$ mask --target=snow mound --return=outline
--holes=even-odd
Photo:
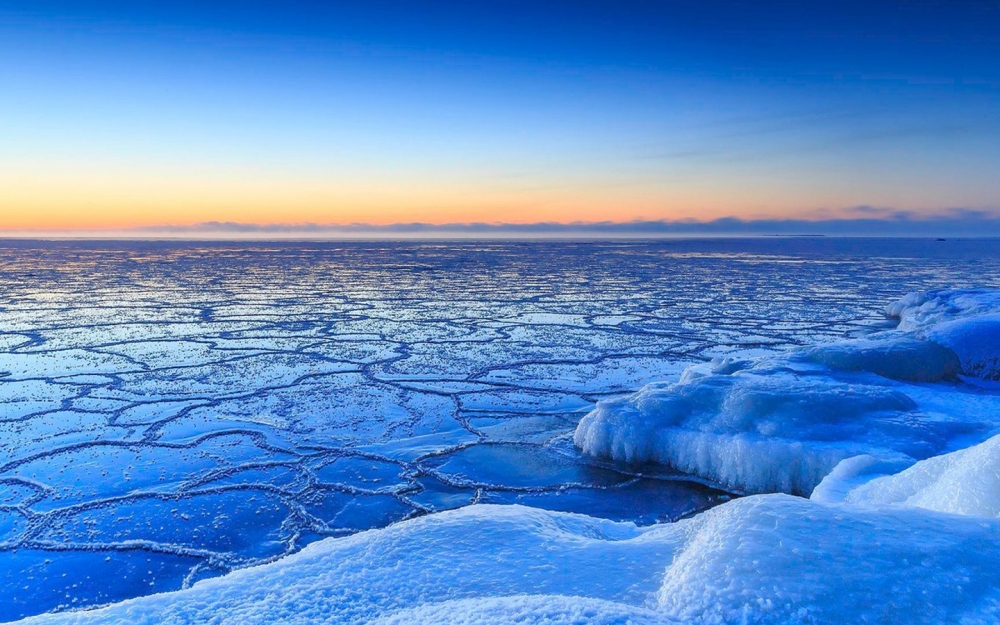
[[[911,293],[888,305],[885,310],[888,316],[899,320],[899,329],[911,331],[929,328],[938,324],[956,319],[1000,312],[1000,291],[991,289],[951,289],[945,290]]]
[[[874,479],[851,490],[843,500],[849,503],[870,505],[894,504],[950,513],[1000,518],[1000,436],[996,436],[983,443],[966,449],[924,460],[897,474]]]
[[[803,350],[802,359],[823,365],[833,370],[849,372],[869,372],[894,380],[921,382],[934,382],[955,379],[962,370],[962,363],[954,351],[937,342],[917,339],[907,336],[894,336],[873,340],[860,340],[832,343]]]
[[[838,464],[816,487],[810,496],[811,500],[823,503],[843,503],[849,494],[856,488],[877,478],[897,473],[906,469],[914,464],[914,460],[905,458],[889,459],[882,459],[867,455],[860,455],[845,460]]]
[[[1000,426],[997,414],[955,415],[944,419],[910,397],[928,395],[914,384],[957,382],[961,376],[1000,380],[1000,292],[979,290],[910,294],[888,307],[886,312],[900,319],[900,329],[880,333],[867,338],[830,343],[757,360],[721,360],[688,368],[677,383],[653,383],[630,396],[601,402],[579,422],[573,441],[585,453],[633,464],[658,463],[744,493],[780,492],[807,495],[843,460],[865,454],[880,462],[908,464],[943,452],[960,436],[978,430],[987,436]]]
[[[591,610],[597,619],[621,620],[629,614],[634,622],[651,622],[645,605],[658,589],[662,572],[684,535],[680,528],[668,525],[655,530],[583,516],[516,506],[479,505],[435,514],[338,539],[329,539],[310,544],[300,552],[269,564],[197,583],[188,590],[138,598],[92,611],[43,615],[25,620],[26,624],[113,623],[144,625],[208,623],[242,625],[356,624],[382,619],[386,622],[438,622],[437,616],[449,611],[451,623],[540,623],[585,622],[573,616]],[[516,596],[532,599],[501,599]]]
[[[937,452],[947,437],[948,424],[924,423],[921,428],[911,425],[921,419],[917,404],[899,390],[873,384],[847,383],[810,372],[795,371],[782,362],[763,362],[747,369],[732,371],[732,364],[724,361],[717,366],[690,369],[678,384],[651,384],[631,396],[602,402],[579,422],[573,441],[587,453],[635,464],[655,462],[683,472],[698,475],[738,491],[756,493],[777,491],[807,495],[841,460],[864,453],[885,457],[925,457]]]
[[[961,372],[968,377],[990,380],[1000,380],[1000,314],[988,314],[957,320],[939,325],[926,332],[926,336],[933,341],[949,348],[957,354],[961,364]]]
[[[545,595],[517,595],[517,596],[449,601],[422,605],[416,608],[399,611],[371,621],[369,625],[406,625],[423,624],[446,625],[477,625],[481,624],[500,625],[583,625],[597,623],[603,625],[659,625],[676,622],[661,614],[639,607],[581,597],[573,597]]]
[[[658,596],[661,611],[688,624],[881,623],[935,624],[942,623],[996,623],[1000,615],[1000,588],[995,584],[1000,522],[905,510],[862,510],[845,506],[831,506],[785,495],[747,497],[715,508],[695,518],[695,530],[667,569]]]
[[[996,555],[1000,550],[1000,520],[953,516],[915,509],[864,510],[780,495],[764,495],[732,501],[689,520],[646,528],[524,507],[479,505],[437,514],[344,538],[323,540],[281,561],[198,583],[188,590],[139,598],[92,611],[43,615],[24,621],[36,625],[118,623],[133,625],[189,623],[295,625],[309,623],[441,623],[454,625],[608,623],[661,624],[888,623],[990,623],[1000,617],[1000,590],[995,583]]]
[[[971,377],[992,380],[1000,380],[1000,290],[943,290],[930,292],[909,294],[886,308],[888,316],[900,319],[899,328],[952,349],[960,357],[962,374]]]

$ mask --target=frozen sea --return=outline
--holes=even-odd
[[[579,422],[601,401],[612,408],[652,382],[675,382],[689,365],[781,355],[795,348],[864,337],[893,328],[885,306],[908,293],[941,289],[1000,288],[1000,242],[992,240],[777,238],[588,242],[295,242],[269,243],[0,241],[0,621],[103,604],[187,587],[200,580],[281,558],[325,537],[337,537],[473,504],[513,504],[647,526],[689,517],[753,490],[703,472],[689,475],[660,463],[623,462],[610,448],[573,443]]]

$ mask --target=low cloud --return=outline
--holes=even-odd
[[[648,220],[624,222],[581,222],[567,223],[543,222],[522,224],[506,223],[465,223],[431,224],[418,222],[377,225],[362,223],[325,225],[321,224],[272,224],[266,225],[230,222],[208,222],[187,226],[161,226],[136,229],[136,233],[173,235],[206,236],[235,235],[239,236],[326,237],[435,237],[617,237],[781,235],[884,236],[1000,236],[1000,213],[967,209],[952,209],[930,216],[889,208],[860,206],[847,210],[848,218],[811,220],[795,219],[764,219],[748,220],[735,217],[728,217],[707,221],[680,220]]]
[[[192,225],[161,225],[114,231],[62,232],[39,231],[2,233],[8,236],[73,236],[151,238],[283,238],[544,238],[625,238],[699,236],[756,236],[783,235],[939,237],[944,236],[980,237],[1000,237],[1000,211],[958,208],[943,210],[930,215],[886,207],[859,206],[839,210],[840,218],[796,219],[747,219],[728,217],[707,221],[685,220],[642,220],[626,222],[522,223],[462,223],[432,224],[417,222],[380,225],[363,223],[341,224],[261,224],[211,221]]]

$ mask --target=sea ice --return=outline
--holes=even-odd
[[[1000,620],[1000,590],[995,576],[1000,544],[1000,435],[976,446],[909,464],[906,459],[882,460],[866,454],[842,461],[808,499],[779,494],[756,495],[730,501],[683,521],[646,526],[513,505],[473,505],[402,522],[344,538],[323,540],[276,562],[204,580],[183,591],[146,596],[91,611],[56,613],[27,618],[22,625],[173,624],[192,623],[294,625],[317,622],[395,625],[404,623],[556,625],[585,623],[725,625],[872,623],[987,625]],[[688,375],[688,383],[721,374]]]
[[[865,454],[886,462],[911,462],[950,450],[948,446],[961,437],[978,436],[980,440],[1000,430],[1000,399],[989,411],[947,416],[920,405],[911,395],[918,395],[913,384],[956,381],[959,376],[991,379],[1000,374],[1000,316],[996,312],[1000,299],[988,291],[950,291],[906,296],[886,309],[909,330],[894,330],[859,339],[828,344],[752,360],[724,359],[688,368],[676,383],[653,383],[631,395],[601,402],[579,422],[573,440],[584,452],[634,464],[655,462],[745,493],[782,492],[807,495],[843,460]]]
[[[306,544],[469,503],[517,503],[645,524],[689,515],[730,497],[660,467],[633,467],[579,455],[567,437],[588,408],[657,380],[676,379],[686,365],[718,356],[719,364],[688,369],[682,382],[691,393],[680,402],[652,385],[644,392],[683,417],[704,436],[689,465],[704,475],[722,466],[734,480],[806,493],[833,466],[833,472],[814,493],[839,502],[866,480],[900,471],[918,460],[985,440],[994,431],[997,403],[990,378],[990,291],[964,291],[915,296],[901,310],[903,329],[873,337],[871,330],[889,327],[880,305],[901,291],[984,283],[1000,273],[994,242],[755,240],[504,243],[229,243],[0,242],[0,622],[49,611],[83,608],[173,589],[295,552]],[[496,615],[520,605],[527,619],[669,619],[653,599],[641,605],[582,587],[539,589],[529,583],[496,592],[440,593],[430,576],[420,583],[427,598],[370,608],[380,619],[437,618],[477,610]],[[502,544],[483,535],[481,570],[504,566]],[[510,565],[534,583],[553,561],[535,558],[536,572],[524,557]],[[845,404],[857,412],[853,433],[833,420]],[[787,348],[830,340],[839,342],[776,357]],[[670,558],[663,557],[649,576],[657,587]],[[306,600],[288,606],[309,615],[321,610]],[[863,344],[843,339],[867,334]]]

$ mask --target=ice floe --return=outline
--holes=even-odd
[[[573,441],[586,453],[635,464],[658,463],[746,493],[782,492],[807,495],[843,460],[864,454],[885,462],[912,462],[951,450],[959,440],[982,439],[1000,430],[1000,400],[994,401],[991,410],[967,410],[957,398],[950,415],[916,401],[926,383],[944,384],[955,394],[978,392],[973,386],[955,388],[959,378],[977,380],[996,378],[1000,367],[1000,299],[991,291],[947,291],[907,296],[887,308],[888,314],[900,318],[903,329],[883,332],[865,338],[822,345],[744,362],[726,359],[688,368],[676,383],[653,383],[629,396],[601,402],[578,424]]]

